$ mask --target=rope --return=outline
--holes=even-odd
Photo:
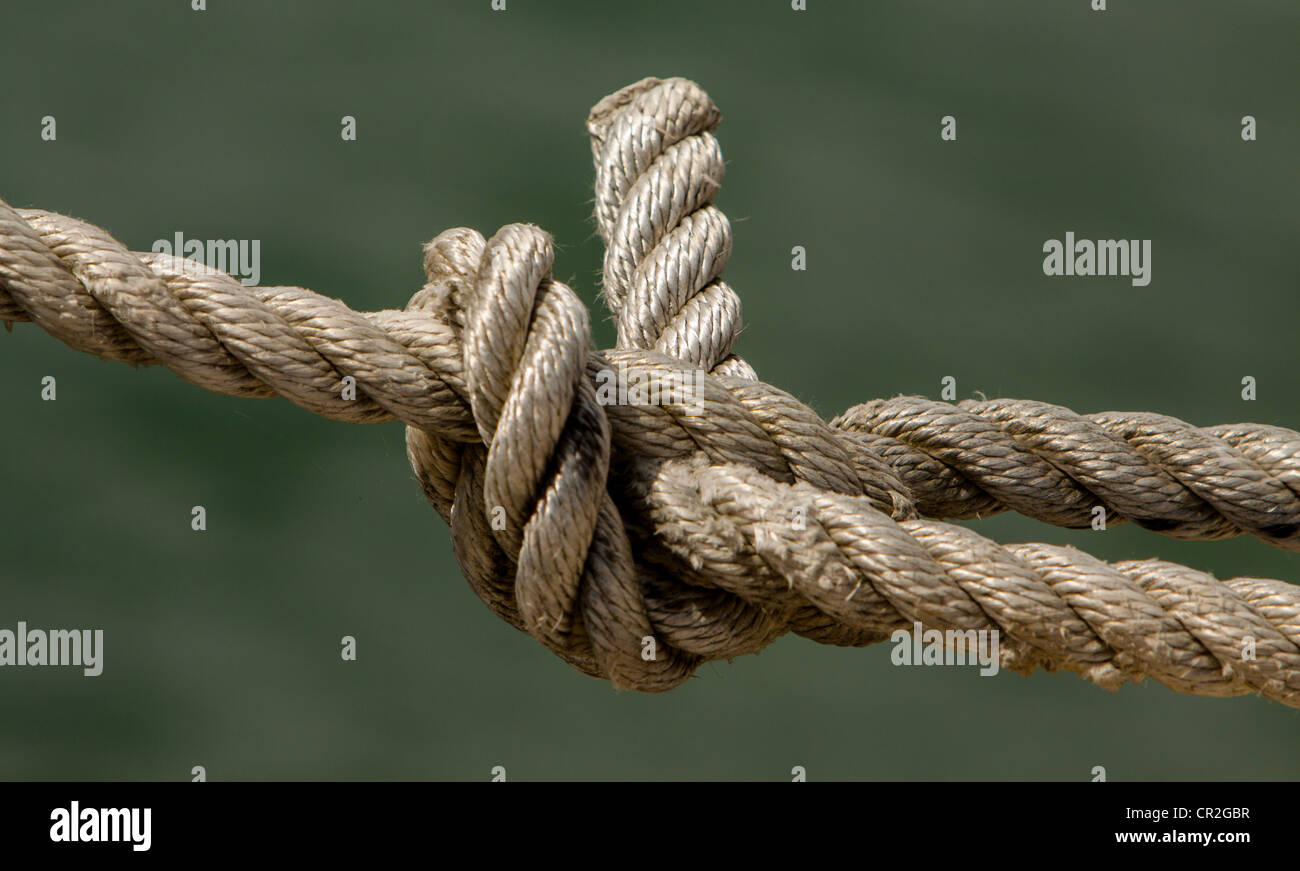
[[[1148,529],[1185,539],[1219,539],[1247,532],[1268,543],[1292,551],[1300,550],[1300,446],[1295,431],[1246,423],[1201,429],[1163,414],[1110,412],[1085,417],[1059,406],[1023,400],[962,401],[955,406],[912,396],[855,405],[831,425],[881,438],[876,445],[910,487],[922,513],[938,517],[975,518],[1010,508],[1037,519],[1065,527],[1088,527],[1095,506],[1105,507],[1108,523],[1131,520]]]
[[[941,631],[999,630],[1005,667],[1026,674],[1038,668],[1072,670],[1106,689],[1147,675],[1178,691],[1216,696],[1258,693],[1300,707],[1300,595],[1281,582],[1244,578],[1220,582],[1204,573],[1156,559],[1106,564],[1074,548],[1035,544],[999,546],[965,528],[929,520],[892,521],[860,500],[799,483],[782,485],[743,465],[710,466],[695,460],[668,462],[654,481],[650,501],[658,535],[704,579],[791,622],[812,620],[810,636],[829,643],[857,644],[878,642],[916,622]],[[793,508],[802,508],[808,520],[801,530],[787,521]],[[1242,659],[1248,637],[1256,641],[1257,659]],[[852,627],[860,637],[846,636],[843,627]]]
[[[60,214],[0,206],[0,320],[30,321],[77,350],[138,365],[161,364],[205,389],[236,396],[280,396],[323,417],[354,423],[405,422],[409,460],[425,495],[450,526],[455,554],[472,588],[492,611],[581,670],[623,687],[658,692],[680,684],[704,661],[756,652],[789,631],[829,644],[864,646],[911,628],[999,631],[1003,666],[1022,672],[1065,669],[1107,688],[1148,676],[1176,690],[1218,697],[1252,692],[1300,708],[1300,592],[1290,584],[1248,577],[1225,580],[1156,559],[1107,564],[1074,549],[1041,544],[1001,545],[933,518],[970,518],[1010,509],[1062,526],[1088,526],[1094,509],[1179,538],[1213,539],[1248,532],[1276,546],[1300,550],[1300,433],[1251,423],[1202,429],[1152,413],[1079,415],[1060,407],[1016,400],[944,404],[908,396],[857,405],[829,424],[789,394],[761,381],[732,350],[741,327],[739,298],[720,276],[731,250],[730,226],[712,203],[723,174],[715,104],[691,81],[646,79],[600,101],[587,121],[596,165],[596,221],[606,245],[602,294],[617,318],[618,347],[592,352],[587,311],[573,291],[551,277],[552,240],[537,227],[513,223],[488,239],[469,229],[446,230],[425,247],[426,284],[401,311],[355,312],[339,301],[296,287],[247,287],[225,274],[170,255],[131,252],[99,227]],[[689,404],[605,402],[598,386],[614,370],[652,396],[689,396]],[[343,399],[342,377],[356,378],[356,399]]]

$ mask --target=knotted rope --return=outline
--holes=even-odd
[[[494,612],[580,669],[620,686],[653,691],[675,687],[705,661],[755,652],[790,630],[825,644],[870,645],[918,622],[928,630],[998,630],[1004,666],[1020,671],[1068,669],[1108,689],[1147,676],[1180,691],[1220,697],[1254,692],[1300,708],[1300,590],[1277,580],[1219,579],[1157,559],[1106,564],[1074,548],[1034,544],[1000,546],[965,528],[918,516],[970,518],[1010,509],[1062,526],[1087,526],[1100,505],[1110,523],[1128,520],[1178,538],[1213,539],[1248,532],[1278,547],[1300,550],[1300,433],[1247,423],[1202,429],[1161,415],[1108,413],[1082,416],[1057,406],[1014,400],[945,404],[908,396],[864,403],[828,424],[794,397],[760,380],[732,350],[740,328],[740,299],[720,277],[731,250],[730,224],[712,202],[723,177],[716,106],[690,81],[646,79],[600,101],[588,121],[596,167],[596,222],[606,245],[602,293],[617,318],[618,348],[593,352],[586,310],[572,290],[551,277],[551,238],[534,226],[510,224],[488,240],[468,228],[445,231],[425,247],[426,284],[401,311],[360,312],[300,287],[251,287],[180,257],[131,252],[101,228],[60,214],[0,206],[0,320],[31,321],[77,350],[138,365],[161,364],[205,389],[237,396],[279,396],[329,419],[360,423],[400,420],[407,425],[408,456],[425,495],[450,526],[457,559],[473,589]],[[602,400],[601,386],[612,371],[652,396],[686,397],[684,404]],[[356,399],[344,399],[343,376],[356,379]]]

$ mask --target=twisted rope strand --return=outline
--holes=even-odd
[[[596,171],[595,217],[605,248],[602,296],[618,320],[618,347],[654,350],[714,372],[754,380],[754,369],[730,352],[741,329],[741,306],[737,294],[719,277],[731,254],[732,236],[728,218],[711,203],[726,174],[721,149],[712,132],[722,118],[714,102],[696,83],[687,80],[646,78],[603,99],[592,110],[587,123]]]
[[[1028,675],[1037,667],[1070,669],[1108,690],[1148,675],[1173,689],[1213,697],[1257,692],[1291,706],[1300,706],[1300,635],[1295,591],[1273,581],[1239,578],[1221,582],[1204,573],[1159,560],[1130,561],[1109,565],[1073,548],[1036,544],[1000,546],[967,529],[931,520],[892,521],[861,499],[828,492],[801,482],[781,484],[744,465],[715,465],[698,458],[661,463],[644,497],[662,540],[701,575],[740,598],[779,612],[809,602],[834,621],[864,631],[873,641],[918,622],[937,630],[999,630],[1004,666]],[[804,512],[805,524],[789,522],[795,511]],[[1254,644],[1255,659],[1242,656]]]
[[[875,443],[910,488],[923,515],[964,519],[1010,509],[1059,526],[1088,527],[1096,507],[1104,507],[1108,524],[1130,520],[1152,530],[1181,539],[1217,539],[1248,533],[1286,550],[1300,550],[1300,435],[1290,430],[1246,424],[1199,428],[1166,415],[1110,412],[1085,416],[1053,404],[1021,400],[963,401],[956,406],[915,397],[901,397],[856,405],[831,422],[831,426],[886,440]]]

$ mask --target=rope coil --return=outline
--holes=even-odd
[[[1300,708],[1300,590],[1278,581],[1240,577],[1226,581],[1158,559],[1107,564],[1073,548],[1037,544],[999,545],[942,518],[968,519],[1011,509],[1059,526],[1087,527],[1100,506],[1110,524],[1127,520],[1175,538],[1211,540],[1247,533],[1282,549],[1300,551],[1300,433],[1251,423],[1203,428],[1143,412],[1079,415],[1058,406],[1014,399],[949,404],[904,396],[855,406],[828,424],[799,400],[761,380],[733,350],[741,325],[739,297],[720,276],[732,250],[730,225],[713,203],[723,175],[716,106],[696,84],[682,79],[645,79],[600,101],[587,119],[596,171],[596,222],[605,245],[602,295],[617,319],[618,347],[592,352],[587,311],[573,291],[552,277],[552,239],[537,227],[512,223],[487,239],[471,229],[448,229],[425,247],[426,284],[401,311],[360,312],[304,288],[246,287],[226,274],[168,255],[131,252],[99,227],[60,214],[0,206],[0,320],[33,322],[76,350],[137,365],[163,364],[198,387],[240,397],[280,396],[323,417],[353,423],[403,421],[411,465],[428,500],[450,526],[456,558],[472,588],[491,610],[581,670],[622,687],[659,692],[680,684],[704,661],[756,652],[789,631],[828,644],[866,646],[920,622],[925,628],[999,631],[1004,668],[1070,670],[1107,689],[1148,676],[1176,690],[1218,697],[1252,692]],[[688,368],[695,414],[676,404],[602,403],[595,388],[603,372],[625,372],[650,390],[678,391]],[[342,399],[342,377],[356,378],[356,400]]]

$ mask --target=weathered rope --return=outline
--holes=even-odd
[[[551,238],[535,227],[509,224],[489,240],[469,229],[447,230],[425,247],[426,284],[402,311],[363,313],[301,288],[244,286],[229,276],[168,255],[132,253],[97,226],[53,213],[0,206],[0,320],[33,322],[77,350],[138,365],[161,363],[198,386],[235,396],[279,396],[335,421],[407,423],[408,455],[425,495],[450,525],[457,558],[473,589],[493,611],[585,672],[643,691],[675,687],[703,661],[754,652],[790,630],[825,643],[858,645],[880,641],[897,629],[999,630],[1007,668],[1072,670],[1107,688],[1148,675],[1177,690],[1217,696],[1255,692],[1300,708],[1300,590],[1282,582],[1245,578],[1224,581],[1155,559],[1107,565],[1074,549],[1035,544],[1000,546],[966,529],[917,517],[974,517],[1009,508],[1064,526],[1088,526],[1094,508],[1180,538],[1218,538],[1247,531],[1280,546],[1300,550],[1300,433],[1248,424],[1201,429],[1158,415],[1110,413],[1085,417],[1055,406],[1011,400],[950,405],[903,397],[858,405],[829,425],[787,393],[758,380],[732,349],[740,328],[740,300],[720,276],[731,248],[730,225],[711,203],[723,176],[715,105],[690,81],[647,79],[600,101],[588,121],[597,170],[596,222],[607,244],[603,294],[618,317],[618,348],[591,352],[586,310],[573,292],[551,277]],[[690,395],[689,404],[604,403],[597,392],[603,374],[616,370],[653,395]],[[356,399],[343,399],[342,377],[356,378]]]
[[[701,88],[689,80],[646,78],[603,99],[592,109],[587,122],[596,170],[595,218],[606,247],[602,292],[607,305],[618,318],[618,348],[649,348],[719,374],[755,379],[753,368],[730,353],[741,327],[741,306],[737,294],[719,277],[731,255],[732,237],[729,221],[712,203],[726,172],[720,146],[712,132],[722,118],[716,106]]]
[[[880,437],[875,446],[909,486],[921,512],[931,516],[973,519],[1010,508],[1040,520],[1066,527],[1088,527],[1097,505],[1105,508],[1108,522],[1131,520],[1148,529],[1185,539],[1218,539],[1249,532],[1269,544],[1300,551],[1300,442],[1295,432],[1283,428],[1246,424],[1199,428],[1162,414],[1110,412],[1085,417],[1059,406],[1023,400],[962,401],[955,406],[910,396],[856,405],[832,422],[832,426]]]
[[[1238,577],[1221,583],[1205,573],[1155,559],[1106,564],[1074,548],[1034,544],[1000,546],[964,528],[929,520],[894,522],[858,498],[825,491],[802,482],[782,485],[746,466],[707,464],[698,460],[665,462],[648,497],[658,536],[702,578],[769,612],[793,619],[811,603],[830,643],[873,643],[917,622],[938,630],[1000,630],[1004,666],[1028,674],[1038,667],[1073,670],[1103,687],[1114,688],[1126,680],[1149,676],[1178,691],[1220,696],[1255,692],[1300,707],[1300,599],[1293,587],[1274,581]],[[1248,638],[1255,641],[1257,658],[1242,659]],[[788,520],[799,509],[808,520],[796,526]],[[846,627],[860,634],[859,640],[845,636]]]

